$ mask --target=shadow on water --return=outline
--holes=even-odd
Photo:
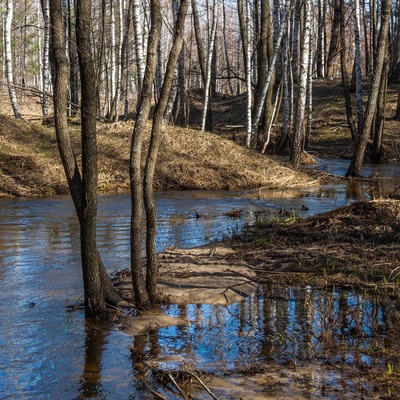
[[[228,394],[227,387],[244,398],[289,398],[319,398],[328,393],[333,399],[350,392],[349,398],[370,398],[363,392],[368,386],[364,370],[378,369],[384,375],[388,364],[399,365],[398,316],[390,304],[367,294],[339,290],[323,291],[288,288],[262,288],[256,296],[226,307],[204,305],[164,306],[165,313],[189,318],[191,324],[185,328],[172,327],[159,330],[145,336],[132,338],[121,332],[116,324],[108,325],[85,321],[82,312],[65,313],[65,305],[78,299],[83,294],[79,250],[79,233],[72,203],[68,197],[29,200],[15,199],[2,201],[0,217],[0,398],[37,399],[71,399],[82,398],[142,399],[153,398],[143,382],[172,399],[179,397],[157,381],[143,361],[164,360],[163,368],[178,367],[184,362],[193,364],[199,371],[218,374],[223,380],[209,383],[222,398],[239,398]],[[198,246],[234,234],[261,217],[276,218],[282,208],[294,212],[300,217],[328,211],[360,198],[372,198],[371,181],[354,187],[343,184],[310,189],[239,192],[178,192],[157,194],[158,220],[158,250],[167,246],[186,247]],[[110,195],[99,197],[98,244],[110,272],[129,266],[129,195]],[[266,371],[266,379],[257,381],[261,392],[255,393],[256,382],[247,377],[247,372]],[[209,398],[208,394],[200,390],[194,393],[194,398]],[[242,210],[239,218],[232,218],[227,215],[232,210]],[[202,217],[196,218],[195,210]]]

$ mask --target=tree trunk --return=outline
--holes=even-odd
[[[345,101],[346,113],[347,121],[351,134],[353,142],[354,143],[356,142],[358,135],[357,128],[355,124],[353,116],[352,103],[348,81],[347,67],[346,56],[346,49],[345,26],[345,21],[344,0],[341,0],[341,8],[340,31],[340,44],[341,42],[340,51],[341,70],[342,84],[344,93]]]
[[[371,157],[373,162],[380,162],[382,155],[382,148],[383,134],[385,118],[385,113],[386,97],[388,80],[389,66],[389,58],[387,54],[384,64],[382,76],[379,91],[377,102],[377,108],[376,115],[372,130],[372,153]]]
[[[79,100],[79,66],[77,50],[76,42],[75,38],[73,25],[74,9],[74,0],[68,0],[68,27],[69,41],[70,45],[68,47],[69,52],[70,70],[69,86],[70,100],[70,114],[75,116],[78,110]]]
[[[340,4],[340,0],[334,0],[334,5],[333,3],[334,11],[331,36],[328,55],[327,60],[327,79],[333,79],[334,75],[334,64],[339,47],[339,35],[340,15],[341,11]]]
[[[66,94],[68,84],[69,66],[66,54],[65,36],[63,15],[62,0],[55,0],[51,2],[50,13],[52,39],[51,54],[54,72],[54,110],[56,134],[60,154],[73,201],[81,228],[81,249],[85,294],[85,308],[87,316],[98,317],[104,316],[106,309],[106,302],[116,305],[121,299],[113,287],[102,262],[97,248],[95,227],[96,221],[96,204],[94,184],[96,180],[97,166],[91,163],[96,162],[96,154],[92,153],[96,151],[95,132],[91,115],[96,116],[91,103],[97,101],[91,94],[97,89],[93,83],[95,70],[89,69],[93,73],[93,77],[88,76],[86,65],[82,68],[86,71],[82,78],[88,77],[87,85],[90,85],[90,91],[83,87],[82,98],[89,96],[82,105],[82,120],[83,124],[82,133],[83,150],[88,151],[84,156],[84,176],[81,175],[72,147],[68,131]],[[86,0],[80,2],[79,14],[81,18],[78,25],[86,24],[91,27],[84,15],[91,7],[84,4]],[[83,51],[87,50],[86,39],[79,35]],[[82,57],[82,64],[86,63],[86,58]],[[89,67],[93,65],[89,61]]]
[[[286,0],[285,3],[284,10],[282,18],[282,22],[279,33],[275,43],[273,56],[269,64],[269,68],[264,81],[260,95],[255,101],[253,114],[252,127],[252,136],[256,135],[261,118],[261,116],[265,101],[266,97],[273,75],[278,55],[280,51],[281,43],[284,33],[286,29],[288,16],[288,0]]]
[[[226,25],[227,24],[226,13],[225,0],[222,1],[223,13],[223,38],[226,67],[229,92],[230,95],[233,95],[234,91],[233,86],[231,80],[231,74],[232,74],[229,55],[227,42]]]
[[[143,137],[151,105],[153,84],[157,65],[157,49],[161,34],[162,21],[160,4],[159,0],[151,0],[151,19],[152,23],[147,50],[147,60],[140,98],[138,105],[138,113],[132,137],[130,160],[130,182],[132,209],[130,230],[131,234],[131,272],[133,288],[136,302],[140,307],[147,308],[151,307],[151,303],[149,297],[146,287],[142,266],[142,250],[141,245],[142,233],[142,218],[143,214],[142,210],[143,192],[143,175],[141,169],[141,161]]]
[[[50,35],[49,14],[49,0],[42,0],[42,9],[44,24],[44,38],[43,49],[42,72],[43,79],[42,84],[42,89],[43,93],[42,98],[42,111],[43,117],[47,117],[49,110],[49,102],[48,95],[50,91],[50,79],[49,56]]]
[[[100,269],[97,257],[98,252],[96,234],[97,198],[97,151],[96,128],[96,79],[92,53],[91,32],[91,0],[78,0],[77,5],[76,32],[77,42],[79,46],[79,57],[82,99],[81,104],[82,155],[82,182],[83,188],[81,230],[81,250],[85,291],[85,310],[87,316],[98,316],[106,313],[106,304],[102,288]]]
[[[293,139],[290,157],[290,160],[295,168],[298,168],[301,162],[301,156],[303,152],[304,142],[304,126],[306,102],[307,82],[309,55],[310,48],[309,44],[311,32],[311,0],[306,0],[304,4],[304,16],[303,39],[301,50],[301,54],[300,71],[298,87],[296,98],[294,126]]]
[[[17,97],[15,91],[14,85],[13,68],[13,62],[11,40],[12,27],[13,13],[13,0],[7,0],[6,5],[6,16],[4,38],[5,52],[5,56],[6,72],[9,96],[11,104],[15,118],[19,119],[21,118],[21,114]]]
[[[361,56],[360,33],[360,11],[359,0],[355,0],[355,12],[354,19],[355,27],[354,25],[355,37],[355,59],[354,63],[355,71],[356,93],[357,109],[357,123],[358,135],[362,135],[361,134],[363,130],[364,118],[363,104],[362,91],[362,86],[361,63]]]
[[[207,71],[206,70],[206,59],[202,40],[201,33],[201,29],[198,10],[197,4],[197,0],[192,0],[193,23],[196,41],[197,44],[198,58],[203,84],[205,87]]]
[[[251,147],[252,133],[252,98],[251,61],[251,49],[250,26],[251,17],[250,10],[250,0],[246,0],[246,15],[245,30],[244,34],[245,40],[243,41],[247,47],[245,52],[246,54],[245,62],[246,60],[245,70],[246,82],[247,100],[246,107],[247,111],[246,126],[246,145],[249,149]]]
[[[210,36],[209,41],[208,55],[206,67],[207,73],[206,77],[206,81],[204,91],[204,102],[202,114],[201,131],[204,132],[206,128],[206,124],[207,116],[209,108],[210,96],[211,74],[211,67],[214,47],[216,34],[217,20],[217,14],[216,1],[214,0],[213,5],[213,10],[212,27]]]
[[[257,46],[257,81],[254,93],[254,103],[256,104],[260,103],[257,99],[264,94],[262,94],[263,86],[265,82],[270,62],[273,57],[273,43],[279,36],[279,19],[274,26],[274,32],[272,32],[270,6],[268,1],[261,1],[261,6],[259,35],[259,40]],[[272,109],[271,105],[272,101],[273,84],[274,80],[274,73],[271,77],[272,84],[270,84],[263,106],[264,110],[261,127],[258,130],[257,144],[259,149],[261,149],[266,140],[265,135],[268,130],[269,123],[271,119]],[[278,18],[279,10],[274,10],[274,14],[276,19]],[[277,7],[276,2],[273,7]]]
[[[151,139],[145,168],[144,179],[144,199],[146,215],[146,226],[147,230],[146,241],[147,268],[146,287],[151,303],[154,304],[157,298],[156,286],[158,275],[158,269],[156,249],[156,228],[157,224],[156,217],[156,210],[153,191],[153,181],[155,168],[160,142],[162,135],[162,129],[164,122],[164,116],[170,93],[177,63],[181,52],[184,34],[184,28],[188,7],[190,0],[182,0],[180,6],[175,26],[174,38],[166,69],[166,73],[160,95],[159,101],[156,106],[154,112]]]
[[[360,176],[365,153],[366,147],[376,113],[378,96],[382,80],[383,69],[387,50],[391,8],[392,4],[390,0],[382,0],[381,26],[378,38],[378,51],[375,66],[375,70],[372,79],[365,115],[362,133],[359,135],[353,155],[352,160],[346,175],[348,177]]]
[[[316,59],[316,63],[317,77],[321,78],[325,78],[325,66],[324,68],[325,61],[325,57],[324,36],[325,32],[324,30],[326,17],[324,11],[324,7],[326,0],[318,0],[318,33],[317,42]]]
[[[143,34],[142,29],[142,23],[140,15],[140,0],[133,0],[133,21],[135,41],[136,62],[137,72],[137,89],[138,97],[137,95],[138,104],[139,106],[139,101],[142,90],[142,86],[144,77],[145,69],[145,63],[143,51],[143,45],[142,38]]]

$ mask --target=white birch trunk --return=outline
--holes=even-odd
[[[301,57],[299,79],[299,84],[296,99],[296,106],[294,126],[294,131],[291,155],[291,161],[296,169],[300,165],[302,150],[303,152],[304,138],[304,122],[306,103],[307,82],[310,46],[309,46],[311,31],[311,0],[305,0],[304,7],[304,20],[303,39],[301,49]]]
[[[49,0],[42,0],[43,8],[44,30],[43,58],[42,65],[43,86],[42,87],[43,94],[42,101],[42,108],[43,116],[45,117],[48,115],[49,105],[48,93],[50,92],[50,77],[49,56],[50,34],[50,23],[49,4]]]
[[[13,61],[12,57],[11,36],[12,31],[13,9],[13,0],[7,0],[6,7],[5,35],[5,52],[6,72],[8,88],[10,100],[13,111],[15,118],[20,119],[21,115],[18,102],[16,95],[14,86],[13,73]]]
[[[284,81],[282,81],[278,88],[274,104],[274,108],[272,113],[268,127],[268,128],[265,141],[264,140],[263,146],[260,153],[264,154],[268,145],[270,141],[271,136],[272,126],[276,118],[278,110],[279,100],[281,96],[281,89],[283,82]]]
[[[295,9],[293,17],[292,36],[292,49],[291,53],[292,57],[292,72],[295,80],[297,83],[299,71],[298,64],[299,66],[298,57],[299,49],[298,51],[299,43],[300,20],[301,6],[301,0],[295,0]]]
[[[357,111],[358,131],[359,136],[363,130],[364,118],[363,104],[362,91],[362,85],[361,62],[361,55],[360,32],[360,5],[359,0],[354,0],[355,6],[354,26],[355,36],[355,64],[356,86],[356,93]]]
[[[250,11],[250,1],[246,0],[246,38],[247,48],[246,71],[246,79],[247,101],[247,106],[246,141],[246,145],[249,149],[251,145],[252,133],[252,93],[251,70],[251,52],[250,27],[251,16]]]
[[[313,30],[314,26],[313,21],[313,15],[310,11],[310,34],[309,43],[308,58],[307,79],[306,102],[306,120],[305,143],[305,148],[308,148],[308,143],[312,128],[312,115],[313,99],[312,94],[313,86],[312,82],[313,78],[313,52],[312,54],[313,46]]]
[[[128,0],[128,4],[125,7],[125,13],[124,17],[125,23],[124,39],[125,45],[125,92],[124,115],[124,120],[127,120],[129,115],[130,86],[131,82],[130,67],[129,63],[130,53],[129,32],[130,34],[130,20],[132,9],[131,0]]]
[[[112,113],[113,103],[115,99],[116,87],[116,36],[115,11],[114,0],[110,0],[110,33],[109,54],[110,54],[109,58],[110,62],[110,101],[109,114],[110,118],[113,117]]]
[[[39,67],[38,69],[39,71],[37,79],[37,86],[39,90],[43,90],[43,70],[41,67],[43,58],[42,35],[41,21],[43,20],[43,15],[41,11],[41,1],[37,0],[37,27],[36,31],[37,37],[37,47],[38,45],[37,62]]]
[[[140,0],[133,0],[133,22],[135,42],[136,63],[137,71],[137,88],[138,96],[140,96],[143,80],[145,68],[144,54],[143,49],[143,33],[142,26],[143,24],[141,20],[140,15],[141,4]]]
[[[215,41],[216,34],[217,20],[217,15],[218,11],[216,7],[216,0],[213,0],[213,13],[212,26],[209,43],[208,55],[206,68],[207,70],[206,81],[204,91],[204,102],[202,114],[201,131],[204,132],[206,123],[208,106],[210,98],[211,71],[212,63],[212,59]]]
[[[122,63],[122,57],[125,57],[122,53],[122,47],[124,35],[124,26],[125,0],[118,0],[119,10],[119,41],[117,49],[117,56],[118,62],[116,66],[116,70],[115,93],[115,111],[114,122],[118,122],[119,118],[119,108],[121,95]]]

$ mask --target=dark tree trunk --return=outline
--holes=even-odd
[[[338,52],[339,44],[339,35],[340,19],[341,9],[340,4],[340,0],[334,0],[334,12],[331,37],[328,54],[327,61],[327,78],[332,79],[334,75],[334,63],[336,56]]]
[[[90,60],[88,64],[85,56],[81,54],[82,60],[81,69],[86,70],[86,75],[81,76],[88,79],[87,84],[91,86],[88,92],[86,87],[82,87],[82,111],[82,127],[83,175],[81,175],[71,144],[68,130],[66,97],[69,73],[69,64],[66,56],[62,0],[56,0],[51,3],[50,13],[52,38],[51,57],[53,74],[54,96],[54,108],[56,135],[60,154],[81,229],[81,251],[85,293],[85,308],[87,316],[97,317],[104,316],[106,312],[106,302],[116,305],[121,299],[112,286],[100,257],[96,242],[96,182],[97,178],[95,124],[89,114],[95,118],[95,98],[91,94],[97,89],[93,83],[95,78]],[[81,18],[77,25],[87,24],[90,33],[90,19],[86,19],[88,11],[90,16],[90,2],[80,1],[79,14]],[[85,54],[87,47],[85,32],[80,32],[79,36],[82,46],[80,50]],[[90,71],[94,75],[90,78]],[[89,100],[84,97],[89,96]]]
[[[254,93],[254,104],[259,103],[258,98],[262,96],[263,86],[268,72],[268,68],[271,61],[274,49],[273,48],[273,32],[271,24],[270,6],[268,1],[261,1],[260,7],[261,9],[260,19],[259,38],[257,46],[257,57],[258,61],[257,70],[257,81]],[[261,122],[261,126],[257,133],[257,148],[261,149],[265,140],[265,134],[268,128],[268,127],[272,113],[271,101],[272,103],[272,95],[274,84],[274,77],[272,77],[270,86],[265,99],[264,110]]]
[[[151,302],[146,287],[142,266],[142,250],[141,246],[142,232],[142,212],[143,190],[143,178],[141,168],[141,160],[143,137],[150,110],[152,97],[152,90],[157,64],[157,47],[160,39],[162,22],[161,9],[159,0],[151,0],[151,20],[152,22],[148,45],[146,66],[138,108],[138,113],[137,118],[133,132],[131,148],[130,163],[130,182],[132,207],[131,224],[131,272],[133,288],[136,302],[140,307],[147,308],[151,308]]]
[[[188,7],[190,0],[182,0],[180,6],[175,26],[174,40],[172,48],[170,52],[163,84],[159,100],[155,108],[153,119],[151,138],[146,164],[144,176],[144,199],[146,215],[146,226],[147,230],[146,241],[147,268],[146,287],[151,303],[154,304],[157,298],[156,286],[158,275],[158,268],[156,250],[156,209],[154,201],[153,188],[153,180],[156,162],[162,134],[163,119],[171,89],[175,71],[182,47],[184,34],[184,26]]]
[[[372,153],[371,157],[373,162],[380,162],[382,155],[382,149],[383,133],[385,118],[385,114],[386,96],[388,80],[389,64],[389,59],[390,58],[386,57],[382,74],[378,97],[377,104],[377,108],[376,115],[372,130]]]
[[[346,57],[346,49],[345,26],[345,19],[344,0],[340,0],[341,7],[340,24],[340,40],[341,46],[340,50],[341,72],[342,82],[345,100],[346,114],[348,124],[352,137],[353,143],[355,143],[358,135],[356,126],[354,122],[351,97],[350,90],[348,83],[348,79]]]
[[[351,177],[360,176],[367,144],[371,131],[373,122],[375,118],[377,110],[377,104],[382,78],[384,68],[384,64],[387,52],[390,17],[391,8],[392,4],[390,0],[382,0],[381,28],[379,32],[378,43],[378,51],[376,59],[375,68],[371,84],[364,121],[363,129],[358,138],[351,163],[346,174],[347,177]]]
[[[106,312],[106,303],[102,289],[102,285],[98,255],[96,233],[97,201],[97,150],[96,127],[96,79],[92,53],[92,44],[90,39],[91,31],[91,0],[78,0],[77,5],[76,32],[80,70],[82,99],[81,104],[82,159],[82,180],[83,188],[81,230],[81,250],[85,291],[85,305],[86,315],[95,316]]]
[[[69,52],[70,69],[69,80],[69,89],[70,111],[71,115],[76,115],[78,109],[79,95],[79,84],[78,80],[79,68],[77,49],[74,31],[73,27],[74,9],[74,0],[68,0],[68,36],[69,44],[68,48]]]

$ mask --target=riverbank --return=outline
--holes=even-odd
[[[174,321],[168,313],[177,304],[189,306],[200,303],[203,313],[206,303],[223,304],[228,310],[230,301],[236,301],[242,311],[238,341],[245,343],[249,335],[257,336],[259,331],[263,332],[259,338],[261,342],[268,338],[270,345],[264,348],[267,361],[249,357],[247,361],[225,374],[202,371],[196,358],[173,356],[148,358],[136,347],[131,348],[132,360],[160,380],[160,387],[168,388],[170,375],[190,393],[199,389],[195,381],[186,382],[189,373],[199,374],[208,387],[219,392],[235,393],[237,398],[251,399],[261,392],[264,399],[286,398],[282,382],[286,382],[290,396],[297,395],[299,399],[307,398],[313,391],[318,395],[376,399],[398,399],[400,392],[400,354],[396,345],[399,320],[400,277],[400,201],[390,199],[356,202],[329,212],[302,219],[291,213],[282,213],[279,217],[260,222],[238,236],[224,242],[187,250],[170,248],[159,254],[160,272],[160,291],[167,304],[163,309],[168,315],[153,314],[122,322],[122,330],[132,336],[147,334],[166,326],[197,326],[198,321],[184,312],[178,313],[181,318]],[[128,270],[114,279],[116,286],[131,300],[132,294]],[[228,325],[235,314],[231,311],[226,322],[221,311],[218,319],[210,321],[209,331],[216,330],[220,320]],[[232,345],[224,327],[218,337],[225,347]],[[276,350],[279,354],[279,368],[272,360]],[[230,298],[233,293],[237,296],[245,295],[240,302]],[[245,323],[254,324],[254,331]],[[223,354],[229,360],[229,350]],[[317,367],[320,373],[311,373]],[[242,350],[245,360],[247,350]],[[300,389],[295,382],[301,382]]]
[[[154,181],[156,190],[223,190],[246,189],[262,187],[279,188],[307,186],[317,182],[302,172],[296,171],[269,157],[247,149],[229,140],[216,135],[183,128],[168,126],[161,144]],[[53,126],[44,126],[36,122],[20,121],[0,114],[0,197],[25,196],[47,196],[68,193],[68,188],[58,152]],[[99,167],[99,193],[129,191],[129,156],[131,136],[134,121],[111,124],[103,124],[98,127]],[[80,160],[79,127],[78,122],[70,121],[71,138],[78,160]],[[145,141],[145,147],[148,142],[148,134]]]
[[[320,177],[307,176],[311,172],[296,171],[276,157],[262,155],[243,146],[245,139],[245,112],[243,97],[216,95],[213,101],[213,121],[214,133],[203,133],[199,131],[202,103],[201,93],[193,92],[191,96],[190,129],[176,126],[166,126],[159,153],[154,182],[156,190],[230,190],[239,189],[304,187],[317,182]],[[28,98],[22,105],[23,122],[13,119],[7,93],[0,91],[0,106],[4,114],[0,114],[0,198],[18,196],[46,196],[68,193],[67,186],[57,147],[54,125],[50,117],[46,126],[41,125],[41,111],[38,103]],[[351,158],[353,146],[347,123],[341,81],[314,80],[313,85],[314,104],[312,133],[307,151],[313,158]],[[129,191],[129,155],[134,120],[112,123],[98,123],[99,175],[98,187],[100,193]],[[382,158],[383,162],[400,160],[400,138],[398,134],[399,121],[394,119],[399,88],[397,84],[388,87]],[[79,163],[81,155],[80,144],[80,120],[76,118],[69,121],[70,137]],[[279,123],[272,129],[271,144],[279,135]],[[367,146],[366,161],[371,147]],[[148,131],[145,146],[148,142]]]

